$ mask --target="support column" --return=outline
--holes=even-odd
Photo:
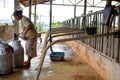
[[[118,45],[117,52],[118,52],[117,55],[117,62],[120,63],[120,38],[118,38],[118,43],[117,47]],[[120,22],[119,24],[120,18],[120,14],[118,17],[118,30],[120,30]],[[120,6],[119,9],[120,11]]]
[[[52,43],[52,35],[51,37],[52,33],[52,28],[51,30],[52,26],[52,0],[50,0],[50,35],[49,33],[50,39],[50,43]],[[51,52],[53,52],[52,46],[51,48],[50,46]]]
[[[107,0],[106,3],[106,5],[111,5],[112,0],[111,2],[111,0]]]
[[[74,6],[74,18],[76,18],[76,3]]]
[[[29,18],[31,21],[31,12],[32,0],[29,0]]]
[[[86,20],[85,18],[86,12],[87,0],[84,0],[84,12],[83,23],[83,27],[81,28],[85,28],[85,24]]]
[[[14,33],[18,34],[19,32],[19,26],[18,22],[15,22],[14,25]],[[19,2],[21,1],[17,0],[14,0],[14,11],[18,9],[19,7]]]
[[[34,24],[36,28],[36,18],[37,20],[36,16],[37,18],[36,11],[36,3],[35,1],[34,10],[35,10],[34,13]]]

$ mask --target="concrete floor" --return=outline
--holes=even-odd
[[[95,72],[85,64],[85,66],[87,66],[87,68],[85,67],[87,69],[86,71],[88,74],[88,70],[92,70],[90,71],[95,74],[93,76],[97,77],[93,79],[94,78],[90,79],[81,79],[80,77],[76,79],[73,79],[69,78],[73,75],[66,77],[68,76],[64,77],[66,76],[62,77],[60,75],[59,79],[57,77],[57,73],[58,73],[61,71],[57,72],[59,70],[54,71],[56,70],[53,69],[57,69],[54,67],[57,66],[59,63],[59,67],[62,64],[66,64],[67,61],[71,61],[69,60],[72,59],[74,57],[74,53],[75,53],[72,49],[65,44],[57,44],[53,46],[54,51],[64,51],[65,53],[65,61],[66,59],[65,63],[64,60],[62,63],[58,62],[55,62],[55,63],[50,60],[49,58],[50,50],[48,50],[48,51],[45,58],[43,66],[43,69],[40,75],[40,76],[39,80],[103,80],[104,79],[98,78],[98,76]],[[14,68],[13,73],[5,75],[0,75],[0,80],[34,80],[36,79],[37,71],[38,64],[40,60],[41,51],[43,43],[39,43],[39,39],[38,41],[37,48],[37,57],[33,58],[31,62],[31,67],[28,69],[15,69]],[[73,66],[72,67],[72,68],[76,68],[76,67],[80,68],[79,66],[75,64],[76,66],[77,67]],[[62,72],[66,74],[70,72],[65,73],[67,72]],[[25,61],[27,57],[25,55]],[[21,43],[24,45],[24,42]],[[80,64],[82,63],[78,63],[76,64]],[[91,74],[90,72],[88,75]],[[83,68],[82,72],[84,70]],[[60,74],[58,74],[59,77]],[[53,78],[54,75],[54,79]],[[71,63],[70,64],[71,66]],[[70,69],[71,71],[71,68]],[[56,76],[56,79],[55,78]]]

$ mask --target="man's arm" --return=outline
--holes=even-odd
[[[23,32],[23,36],[25,37],[26,33],[32,28],[29,24],[27,27]]]

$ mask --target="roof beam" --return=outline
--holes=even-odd
[[[33,5],[38,4],[42,4],[49,1],[50,0],[31,0],[32,4]],[[29,6],[29,0],[20,0],[20,3],[24,5],[25,7]],[[36,3],[35,4],[35,2],[36,2]]]
[[[53,3],[52,5],[65,6],[73,6],[75,5],[68,4],[59,4]],[[101,8],[105,8],[102,6],[93,6],[91,5],[86,7],[92,7]],[[84,5],[76,5],[78,7],[84,7]],[[45,4],[41,4],[44,5],[49,5],[49,3],[43,3]]]

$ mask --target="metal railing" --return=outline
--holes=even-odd
[[[113,34],[114,35],[107,34],[109,35],[105,35],[104,34],[108,33],[112,33],[118,31],[120,29],[119,24],[120,24],[119,21],[120,17],[119,19],[119,15],[115,15],[111,23],[111,25],[107,26],[109,25],[104,25],[102,24],[103,18],[103,11],[105,10],[100,10],[102,11],[92,12],[94,13],[89,13],[89,14],[78,17],[64,21],[62,24],[64,26],[72,28],[76,28],[82,30],[80,29],[85,29],[87,27],[96,27],[97,29],[97,33],[95,34],[102,34],[104,35],[103,36],[94,37],[90,38],[90,37],[86,39],[80,39],[79,41],[83,42],[84,43],[90,47],[91,47],[101,52],[102,55],[106,56],[106,57],[115,61],[119,63],[120,61],[120,38],[118,37],[120,37],[118,34],[117,37]],[[85,26],[83,26],[83,20],[85,16]],[[85,31],[85,34],[80,34],[78,35],[83,36],[87,35]],[[117,11],[120,8],[116,8]]]

